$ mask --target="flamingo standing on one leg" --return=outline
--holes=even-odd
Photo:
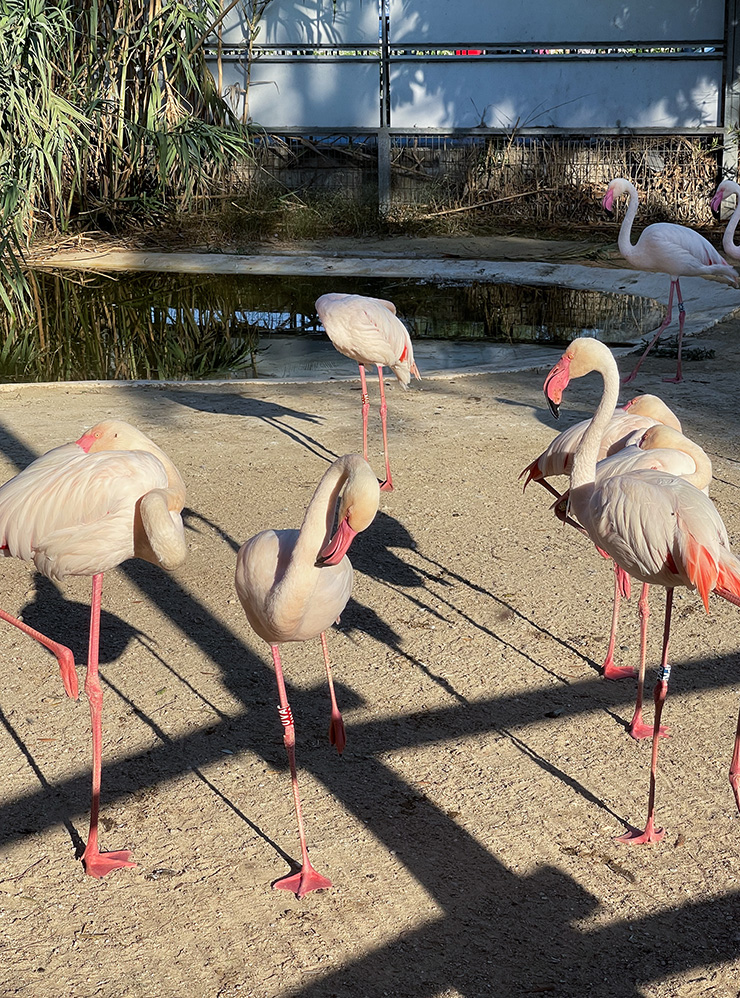
[[[713,211],[718,212],[723,200],[734,195],[737,197],[736,205],[728,222],[723,235],[723,249],[728,258],[740,262],[740,247],[733,241],[740,217],[740,185],[730,180],[724,180],[719,185],[711,201],[711,207]]]
[[[180,512],[185,501],[185,486],[169,457],[150,439],[126,422],[110,420],[96,425],[74,443],[62,445],[45,454],[0,488],[0,547],[5,555],[32,562],[48,578],[59,581],[68,576],[92,575],[92,591],[88,657],[85,688],[90,704],[92,735],[92,786],[89,836],[82,859],[86,874],[98,878],[117,868],[135,866],[128,851],[100,853],[98,846],[98,822],[102,760],[102,693],[98,673],[99,628],[103,573],[132,557],[140,557],[171,571],[184,562],[186,549]],[[77,684],[72,653],[4,612],[2,618],[41,642],[58,656],[67,695],[77,697]]]
[[[361,382],[363,426],[363,457],[368,459],[367,434],[369,403],[365,373],[365,365],[377,365],[381,401],[380,410],[386,472],[386,479],[381,485],[382,491],[392,491],[393,486],[388,455],[386,405],[382,367],[389,366],[404,389],[409,386],[411,375],[421,378],[414,360],[412,343],[408,331],[396,314],[396,306],[387,300],[351,294],[327,293],[318,298],[315,305],[319,317],[335,348],[358,363]]]
[[[645,430],[655,425],[667,425],[680,432],[681,424],[669,407],[657,396],[646,394],[627,402],[623,407],[616,408],[602,435],[598,456],[599,461],[619,452],[630,444],[641,438]],[[574,453],[592,420],[588,418],[561,432],[535,460],[523,470],[519,477],[527,475],[524,485],[525,490],[530,481],[537,481],[560,500],[562,496],[546,479],[560,475],[570,475]],[[602,676],[610,680],[634,677],[636,673],[632,667],[616,667],[613,661],[621,596],[629,597],[629,578],[615,565],[615,574],[612,620],[607,654],[602,667]],[[567,519],[566,515],[559,512],[561,501],[556,504],[556,513],[560,518]],[[571,525],[578,526],[573,520]]]
[[[671,321],[674,290],[677,296],[679,312],[678,354],[676,376],[665,381],[678,382],[682,380],[681,355],[685,313],[679,282],[680,277],[695,276],[717,281],[738,287],[740,283],[736,272],[707,240],[692,228],[672,223],[652,223],[644,229],[635,245],[631,243],[631,230],[638,206],[638,192],[631,182],[623,178],[616,178],[610,182],[602,202],[605,210],[611,210],[615,200],[627,194],[629,198],[628,208],[623,220],[618,237],[619,251],[630,264],[639,270],[668,274],[671,280],[667,312],[665,318],[629,376],[621,382],[626,385],[634,379],[645,357]]]
[[[352,591],[353,570],[346,552],[357,533],[366,529],[375,517],[379,502],[379,483],[367,462],[358,455],[346,455],[333,463],[323,476],[308,507],[300,530],[265,530],[245,542],[237,556],[236,589],[250,625],[271,647],[280,701],[279,712],[284,729],[284,741],[288,756],[302,858],[301,871],[277,880],[273,887],[293,891],[300,898],[312,890],[330,887],[332,882],[316,872],[309,860],[298,787],[295,757],[295,728],[285,686],[278,644],[287,641],[305,641],[320,636],[332,706],[329,738],[341,755],[346,741],[343,721],[336,703],[325,632],[344,610]],[[337,502],[343,486],[336,533],[330,538]]]
[[[608,478],[600,484],[596,482],[596,459],[601,433],[609,418],[619,391],[619,376],[616,363],[607,346],[593,339],[579,339],[572,342],[545,380],[545,394],[555,416],[569,381],[595,371],[603,375],[604,391],[592,422],[573,459],[569,505],[595,545],[606,551],[625,572],[644,583],[664,586],[667,592],[662,659],[654,694],[655,709],[647,822],[643,832],[630,831],[618,841],[641,843],[661,841],[665,831],[654,826],[655,792],[661,716],[671,671],[667,660],[673,592],[676,585],[698,590],[706,610],[711,591],[740,606],[740,560],[730,550],[726,527],[709,497],[682,478],[648,469]],[[740,719],[729,777],[740,810],[738,787],[740,754]]]

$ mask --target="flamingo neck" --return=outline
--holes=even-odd
[[[631,239],[631,231],[638,207],[638,197],[636,189],[631,186],[628,188],[629,196],[628,206],[619,232],[618,241],[618,246],[620,253],[625,259],[629,259],[634,249]]]
[[[589,503],[594,490],[595,474],[601,439],[617,403],[619,391],[619,376],[616,362],[610,352],[607,351],[595,358],[592,369],[601,374],[604,382],[604,387],[601,400],[574,456],[570,482],[570,507],[584,527],[588,530],[589,511]]]
[[[270,616],[283,618],[286,610],[298,620],[303,615],[303,611],[315,588],[319,571],[326,570],[316,564],[319,553],[329,540],[332,532],[337,503],[341,490],[348,476],[348,470],[341,461],[333,464],[322,478],[307,508],[304,519],[291,553],[285,571],[273,587],[267,601],[267,609]]]
[[[683,475],[684,480],[700,490],[706,490],[711,482],[713,472],[711,460],[703,449],[688,438],[687,438],[681,449],[690,457],[692,458],[695,464],[695,471],[689,475]]]
[[[736,206],[726,227],[723,237],[723,248],[726,254],[734,258],[735,260],[740,259],[740,247],[735,242],[735,234],[740,218],[740,192],[736,197]]]

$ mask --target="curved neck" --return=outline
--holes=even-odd
[[[740,192],[736,197],[736,206],[726,227],[723,237],[723,248],[726,254],[736,259],[740,259],[740,247],[735,242],[734,236],[740,219]]]
[[[687,437],[681,449],[692,458],[696,466],[695,470],[692,474],[680,476],[699,490],[707,489],[711,481],[713,472],[711,460],[703,449]]]
[[[635,188],[629,189],[629,200],[627,210],[620,228],[618,239],[618,247],[622,256],[628,259],[634,247],[631,241],[631,233],[632,225],[638,209],[638,196]]]
[[[601,440],[617,403],[620,385],[617,365],[611,353],[607,352],[595,362],[593,369],[602,375],[604,386],[601,400],[574,456],[570,482],[570,507],[584,527],[588,530],[588,504],[594,489],[595,471]]]
[[[321,480],[307,508],[300,531],[292,550],[284,573],[274,586],[267,601],[268,611],[272,608],[289,606],[298,619],[302,614],[306,602],[310,597],[316,585],[316,573],[322,570],[316,563],[319,553],[331,537],[338,497],[349,473],[345,464],[340,460],[331,465]]]

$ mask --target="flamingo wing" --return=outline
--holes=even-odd
[[[168,485],[166,470],[157,457],[142,451],[102,452],[87,455],[74,443],[44,455],[0,489],[0,535],[9,554],[26,561],[33,560],[39,570],[51,578],[61,580],[65,575],[94,574],[104,571],[133,556],[134,519],[137,500],[153,489],[165,489]]]

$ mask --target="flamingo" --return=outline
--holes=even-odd
[[[662,713],[669,682],[668,648],[674,587],[681,586],[698,590],[706,611],[711,591],[740,606],[740,560],[731,552],[725,525],[710,499],[690,482],[662,471],[640,470],[596,481],[596,458],[601,435],[620,392],[617,364],[608,348],[597,340],[584,338],[573,341],[545,379],[544,390],[553,413],[557,418],[562,395],[570,380],[595,371],[602,375],[604,386],[601,401],[574,457],[569,500],[571,508],[595,545],[608,553],[626,573],[644,583],[666,588],[666,607],[661,664],[654,692],[655,713],[654,717],[647,821],[644,830],[631,830],[617,839],[623,843],[658,843],[665,834],[654,822],[656,777]],[[740,810],[740,718],[730,770],[730,782]]]
[[[735,244],[734,237],[740,216],[740,185],[731,180],[724,180],[719,185],[711,201],[711,207],[713,211],[718,212],[723,200],[733,195],[737,197],[736,205],[728,222],[723,235],[723,249],[728,258],[740,262],[740,246]]]
[[[602,436],[598,456],[599,462],[641,439],[647,427],[665,424],[680,432],[681,424],[670,408],[657,396],[646,394],[627,402],[623,407],[616,408]],[[574,454],[592,419],[586,419],[561,432],[536,459],[521,472],[520,478],[526,474],[524,490],[531,481],[537,481],[557,497],[556,514],[561,518],[568,519],[558,511],[562,508],[562,495],[546,480],[550,477],[570,474]],[[607,654],[601,669],[604,678],[610,680],[635,677],[635,670],[630,667],[618,667],[614,665],[614,652],[620,601],[622,596],[629,597],[629,578],[615,564],[615,577],[612,620]],[[579,527],[572,519],[571,525]]]
[[[327,293],[317,299],[315,307],[329,337],[337,350],[358,363],[360,376],[363,425],[363,457],[368,459],[367,432],[369,401],[365,373],[365,365],[377,365],[381,403],[380,407],[386,474],[386,479],[380,486],[382,491],[393,491],[388,452],[385,394],[382,367],[389,366],[404,389],[408,387],[412,374],[420,380],[420,374],[414,360],[412,343],[408,331],[396,314],[396,306],[387,300],[351,294]]]
[[[620,450],[632,441],[635,431],[641,433],[649,427],[659,423],[670,426],[680,432],[681,424],[670,408],[657,395],[645,394],[636,397],[615,410],[602,436],[598,458],[600,460]],[[573,458],[578,445],[591,422],[591,418],[581,421],[558,434],[543,452],[520,473],[520,479],[526,474],[524,490],[531,481],[537,481],[559,499],[562,495],[546,481],[551,477],[570,474]]]
[[[92,575],[92,595],[85,691],[90,705],[92,737],[92,783],[90,825],[86,847],[81,858],[86,873],[98,879],[114,869],[135,866],[128,851],[99,852],[98,829],[102,758],[102,693],[98,671],[100,616],[103,574],[130,557],[138,557],[172,571],[185,561],[186,548],[180,512],[185,500],[185,485],[170,458],[150,439],[127,422],[110,420],[97,424],[74,443],[64,444],[44,454],[0,488],[0,546],[5,556],[33,562],[39,572],[58,582],[69,576]],[[66,693],[76,700],[78,692],[72,652],[4,612],[0,616],[51,649],[58,658]]]
[[[353,570],[346,552],[357,533],[366,529],[374,519],[379,505],[379,483],[367,462],[358,455],[345,455],[334,462],[324,474],[309,504],[300,530],[264,530],[245,542],[238,554],[235,580],[237,593],[252,629],[271,646],[280,703],[278,710],[284,729],[284,742],[288,756],[302,859],[301,871],[275,881],[274,888],[293,891],[299,899],[313,890],[331,887],[331,882],[316,872],[309,860],[298,786],[295,758],[295,727],[284,681],[279,645],[287,641],[303,641],[320,637],[331,701],[330,740],[341,755],[346,743],[344,724],[336,701],[325,632],[344,610],[352,591]],[[338,516],[338,528],[330,540],[336,505],[343,487]]]
[[[663,381],[678,382],[682,380],[681,353],[685,314],[679,279],[685,276],[697,276],[738,287],[740,283],[736,272],[707,240],[692,228],[672,223],[652,223],[644,229],[635,245],[631,241],[631,228],[638,209],[638,193],[633,184],[624,178],[616,178],[610,182],[602,202],[605,209],[611,211],[614,201],[626,194],[629,198],[628,207],[621,226],[618,238],[619,251],[628,262],[639,270],[670,275],[671,282],[666,316],[631,373],[622,383],[626,385],[634,379],[645,357],[671,322],[674,290],[677,296],[679,313],[678,358],[675,378],[664,378]]]
[[[700,446],[673,428],[662,424],[656,424],[647,429],[638,440],[597,463],[595,480],[598,485],[612,477],[646,469],[663,471],[682,478],[707,494],[712,475],[712,461]],[[643,722],[642,713],[646,653],[647,626],[649,615],[648,584],[644,582],[638,604],[641,631],[637,694],[634,715],[628,726],[629,733],[636,740],[651,737],[653,728]],[[615,646],[620,598],[628,587],[629,578],[615,563],[615,590],[612,621],[606,660],[602,671],[606,678],[618,678],[635,672],[613,666],[613,655]],[[661,728],[661,735],[667,735],[667,729]]]

